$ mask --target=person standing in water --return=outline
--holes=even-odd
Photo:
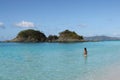
[[[84,48],[84,56],[87,56],[87,48]]]

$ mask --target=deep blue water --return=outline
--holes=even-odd
[[[99,74],[104,75],[104,69],[115,63],[120,63],[120,41],[105,41],[103,42],[94,42],[74,43],[0,43],[0,80],[100,80],[96,78]],[[84,47],[86,47],[88,51],[88,56],[86,57],[83,56],[83,51]]]

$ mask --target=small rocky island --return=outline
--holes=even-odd
[[[45,33],[42,33],[42,32],[30,29],[26,30],[24,30],[18,33],[17,37],[10,41],[15,42],[45,42],[47,37],[43,34]]]
[[[67,30],[66,30],[62,32],[59,33],[59,36],[53,35],[49,35],[47,38],[45,34],[39,31],[31,29],[27,29],[29,30],[24,30],[18,33],[17,37],[9,41],[10,42],[83,42],[84,41],[83,36],[78,35],[77,33],[73,31],[74,32]]]
[[[73,31],[74,32],[67,30],[64,31],[59,33],[60,34],[59,37],[57,41],[60,42],[80,42],[84,41],[83,36],[78,35],[77,33]]]

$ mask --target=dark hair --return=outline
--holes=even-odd
[[[84,48],[84,50],[87,50],[87,48]]]

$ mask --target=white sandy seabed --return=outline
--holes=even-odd
[[[79,80],[120,80],[120,63],[116,63],[118,62],[114,63],[111,63],[111,65],[107,66],[103,69],[99,69],[98,71],[93,71],[93,72],[86,75],[84,75],[86,76],[81,79],[81,78],[76,79]]]

